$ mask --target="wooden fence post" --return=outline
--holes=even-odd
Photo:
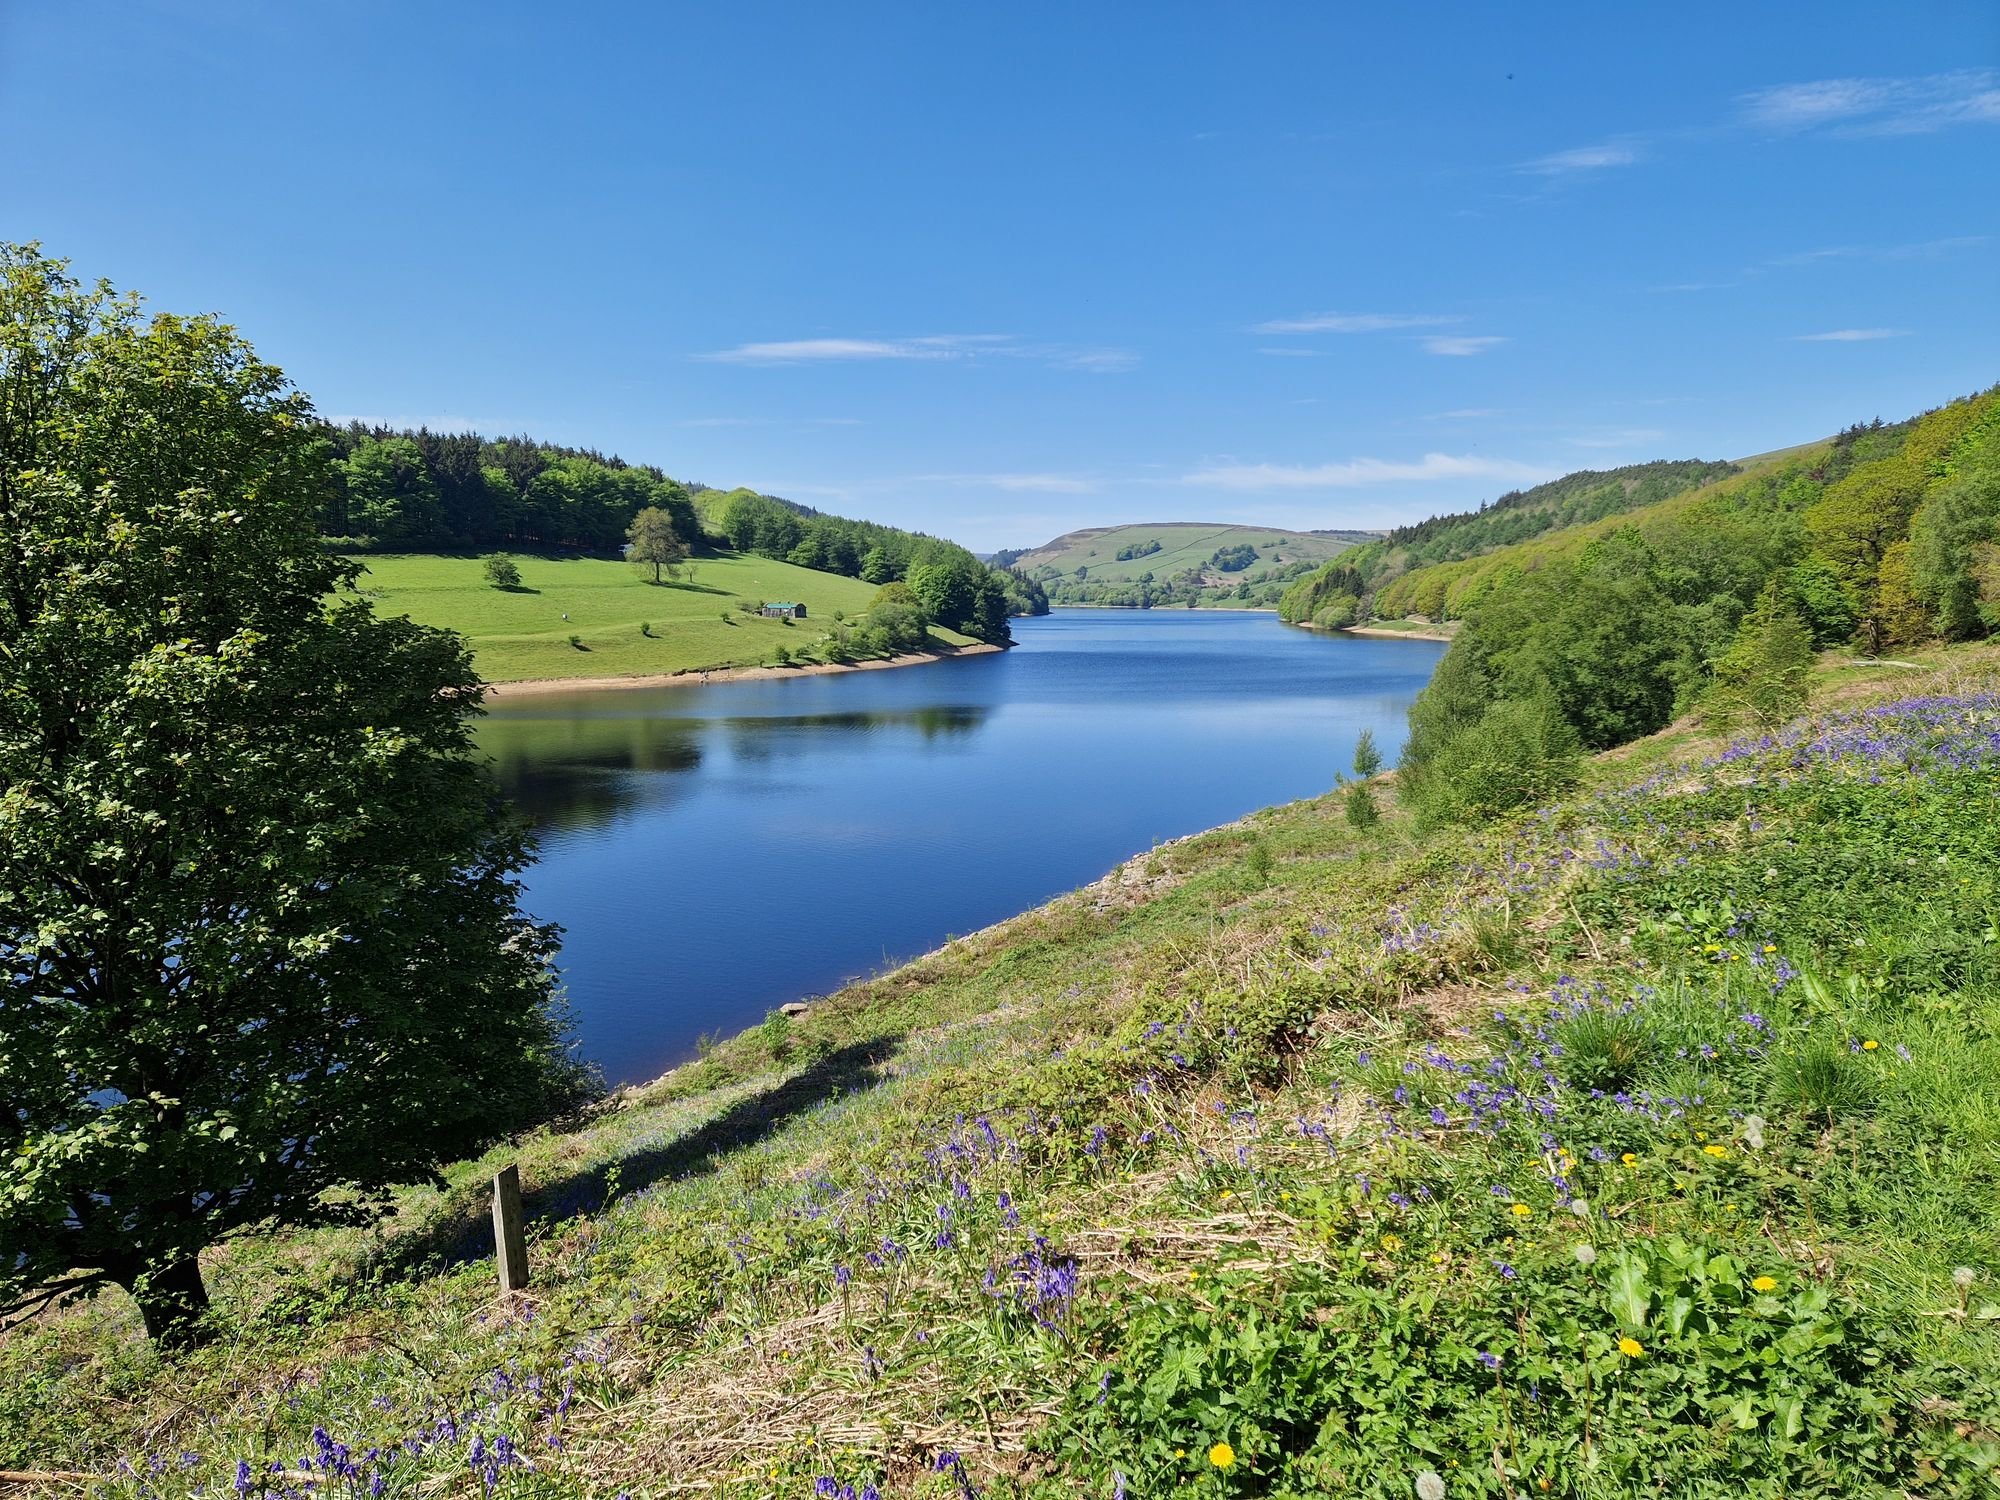
[[[518,1165],[508,1165],[493,1178],[493,1215],[498,1273],[502,1292],[508,1294],[527,1289],[528,1273],[523,1214],[523,1205]]]

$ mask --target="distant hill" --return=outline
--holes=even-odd
[[[1094,604],[1145,607],[1174,604],[1225,607],[1274,606],[1285,586],[1356,544],[1380,539],[1380,531],[1334,530],[1304,532],[1218,523],[1170,522],[1088,528],[1070,532],[1030,551],[1010,555],[1013,568],[1042,585],[1052,604]]]

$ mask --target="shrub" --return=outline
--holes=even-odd
[[[1729,651],[1716,663],[1707,706],[1711,717],[1720,722],[1747,722],[1769,729],[1795,716],[1806,707],[1810,690],[1810,674],[1815,652],[1810,629],[1790,600],[1774,582],[1743,622]]]
[[[1542,804],[1576,785],[1581,757],[1577,737],[1551,701],[1504,700],[1493,705],[1473,724],[1440,744],[1421,775],[1407,783],[1422,829],[1449,823],[1482,821],[1512,810]]]
[[[1344,796],[1344,810],[1346,821],[1355,828],[1364,829],[1374,826],[1380,820],[1380,813],[1369,786],[1364,782],[1356,782],[1347,787]]]
[[[1260,888],[1268,885],[1275,865],[1274,858],[1267,844],[1260,838],[1254,838],[1250,841],[1244,860],[1245,869],[1254,885]]]
[[[497,589],[512,590],[521,587],[522,577],[518,565],[510,556],[500,553],[488,555],[483,561],[483,571],[489,585]]]

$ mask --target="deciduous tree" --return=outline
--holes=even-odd
[[[675,567],[688,556],[688,546],[677,533],[671,517],[664,509],[649,506],[639,511],[627,530],[627,558],[642,571],[650,569],[654,584],[661,582],[663,570]]]
[[[110,1282],[130,1289],[156,1338],[182,1344],[201,1336],[206,1296],[197,1257],[220,1240],[275,1225],[368,1221],[402,1184],[553,1108],[578,1086],[552,1000],[553,932],[520,913],[517,880],[529,850],[469,747],[481,686],[458,637],[374,613],[349,586],[358,569],[320,549],[314,532],[327,475],[307,404],[227,326],[208,318],[142,317],[135,300],[83,285],[32,248],[0,248],[0,1099],[0,1312]]]

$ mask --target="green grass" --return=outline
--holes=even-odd
[[[521,555],[522,589],[507,592],[488,585],[477,557],[424,554],[373,554],[359,559],[368,570],[358,583],[383,614],[405,614],[419,623],[451,628],[469,638],[480,673],[489,681],[622,677],[767,664],[781,645],[794,654],[813,648],[841,611],[851,621],[866,609],[876,590],[872,584],[752,555],[725,553],[696,560],[679,583],[655,586],[622,561]],[[735,606],[743,600],[794,600],[808,605],[808,619],[794,624],[746,616]],[[970,645],[970,638],[940,629],[932,633],[941,646]]]
[[[1257,548],[1258,561],[1243,571],[1216,575],[1232,586],[1241,581],[1256,582],[1277,565],[1301,561],[1324,561],[1373,533],[1347,532],[1317,534],[1211,523],[1158,523],[1089,529],[1070,533],[1021,557],[1014,566],[1032,576],[1037,568],[1051,566],[1068,575],[1081,565],[1088,568],[1091,582],[1132,582],[1149,573],[1159,581],[1190,568],[1208,568],[1212,555],[1220,548],[1248,544]],[[1158,541],[1162,551],[1120,562],[1116,554],[1123,548]]]
[[[1428,1469],[1457,1497],[1990,1495],[2000,1442],[2000,762],[1949,763],[2000,730],[1992,649],[1937,651],[1903,672],[1828,664],[1835,715],[1899,694],[1958,694],[1956,702],[1897,710],[1831,760],[1762,751],[1712,764],[1716,740],[1692,724],[1594,766],[1591,791],[1534,816],[1420,840],[1389,797],[1376,829],[1350,829],[1335,793],[1145,852],[1092,886],[745,1034],[590,1117],[531,1134],[406,1195],[392,1225],[237,1245],[210,1258],[226,1338],[173,1363],[144,1347],[128,1302],[109,1293],[0,1341],[0,1465],[99,1472],[114,1495],[226,1491],[238,1462],[297,1464],[317,1439],[399,1455],[367,1464],[391,1495],[480,1494],[481,1463],[502,1434],[534,1458],[494,1477],[512,1495],[811,1494],[815,1478],[919,1496],[1113,1494],[1408,1496]],[[480,1186],[500,1162],[520,1162],[533,1214],[534,1300],[511,1311],[494,1300]],[[1845,735],[1834,716],[1798,738]]]

